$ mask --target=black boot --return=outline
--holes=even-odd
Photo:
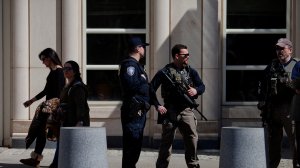
[[[26,159],[22,159],[19,161],[25,165],[31,166],[34,167],[39,168],[40,162],[43,158],[43,156],[38,154],[34,152],[31,153],[31,158]]]

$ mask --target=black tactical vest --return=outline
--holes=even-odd
[[[169,75],[170,79],[172,79],[173,82],[187,89],[190,88],[187,86],[189,86],[193,87],[193,83],[191,77],[190,79],[189,70],[190,67],[188,66],[181,70],[175,69],[172,64],[170,64],[165,67],[168,75]],[[174,103],[179,102],[177,103],[182,103],[182,100],[179,98],[181,97],[172,87],[169,83],[167,84],[163,84],[161,87],[161,94],[165,101],[165,103]]]

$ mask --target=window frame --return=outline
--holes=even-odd
[[[290,31],[289,31],[291,27],[290,22],[291,9],[290,4],[291,6],[291,0],[286,0],[287,5],[286,14],[286,28],[284,29],[257,29],[253,28],[249,29],[227,29],[227,1],[229,0],[224,0],[222,5],[223,9],[222,10],[222,42],[222,91],[222,104],[225,105],[256,105],[258,101],[227,101],[226,98],[227,93],[226,92],[226,79],[227,81],[226,74],[227,70],[250,70],[248,71],[255,70],[263,70],[268,65],[227,65],[226,60],[226,44],[227,34],[286,34],[287,39],[288,38],[290,37]]]
[[[87,23],[86,25],[87,17],[86,0],[83,0],[83,16],[82,20],[83,30],[83,39],[82,43],[83,47],[83,55],[82,59],[83,63],[82,72],[82,77],[85,82],[87,81],[87,71],[90,70],[114,70],[118,71],[119,69],[119,64],[103,65],[87,64],[87,35],[90,34],[145,34],[146,40],[148,43],[149,41],[149,31],[150,11],[150,0],[145,0],[145,4],[146,6],[145,10],[146,14],[146,24],[144,29],[121,28],[87,28]],[[88,100],[89,104],[98,105],[117,105],[121,103],[123,101],[107,100],[104,101],[100,100],[92,100],[94,101]],[[145,67],[146,71],[149,71],[149,60],[150,62],[149,55],[149,50],[146,50],[146,55],[148,55],[148,57],[146,57],[146,63]]]

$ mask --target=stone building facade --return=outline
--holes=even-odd
[[[120,92],[117,79],[118,65],[123,56],[127,37],[137,34],[151,44],[147,51],[147,55],[145,67],[151,79],[158,70],[171,61],[170,51],[173,45],[180,43],[188,45],[190,55],[190,64],[197,70],[206,86],[206,92],[198,99],[199,109],[210,121],[199,120],[198,128],[200,139],[217,142],[220,135],[220,127],[225,126],[261,126],[259,112],[256,107],[257,100],[256,95],[257,76],[264,68],[273,55],[273,47],[278,37],[288,37],[294,42],[294,46],[300,46],[300,2],[296,0],[196,0],[85,0],[0,0],[0,64],[0,139],[3,146],[13,146],[13,139],[24,137],[39,102],[34,103],[30,108],[24,108],[23,102],[37,94],[44,88],[46,76],[49,71],[38,58],[39,52],[48,47],[55,49],[59,54],[63,62],[70,60],[75,60],[80,64],[82,76],[90,91],[89,104],[91,110],[92,126],[105,127],[107,131],[108,143],[117,145],[122,135],[120,119]],[[157,116],[156,110],[152,107],[149,112],[144,135],[149,138],[146,144],[154,146],[160,138],[161,126],[156,124]],[[294,55],[300,58],[300,48],[294,47]]]

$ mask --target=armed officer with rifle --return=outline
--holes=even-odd
[[[263,126],[266,126],[268,131],[269,149],[269,164],[270,168],[277,168],[280,162],[281,158],[281,148],[283,136],[283,128],[287,135],[289,141],[290,149],[291,153],[293,157],[293,168],[298,167],[298,163],[297,159],[295,152],[296,148],[295,141],[293,120],[290,111],[291,102],[293,97],[295,93],[292,80],[295,76],[299,76],[299,64],[296,59],[291,56],[293,46],[291,41],[286,38],[280,38],[277,42],[275,46],[277,58],[272,60],[272,62],[268,65],[264,71],[264,76],[259,89],[259,101],[258,108],[262,111],[261,113],[263,124]]]
[[[172,145],[177,128],[178,128],[183,138],[185,149],[185,157],[186,163],[189,168],[198,168],[200,167],[197,155],[197,143],[198,139],[197,128],[197,120],[194,114],[194,110],[198,111],[202,118],[206,119],[204,115],[197,109],[197,105],[195,101],[198,97],[198,96],[203,94],[205,90],[205,86],[199,76],[196,70],[192,68],[188,65],[189,56],[190,56],[186,45],[178,44],[172,48],[172,54],[173,62],[167,65],[162,69],[157,72],[151,82],[152,86],[155,92],[161,84],[161,94],[164,101],[164,106],[161,106],[158,102],[154,103],[158,112],[158,124],[162,124],[162,136],[159,154],[156,164],[156,168],[167,168],[171,157]]]

